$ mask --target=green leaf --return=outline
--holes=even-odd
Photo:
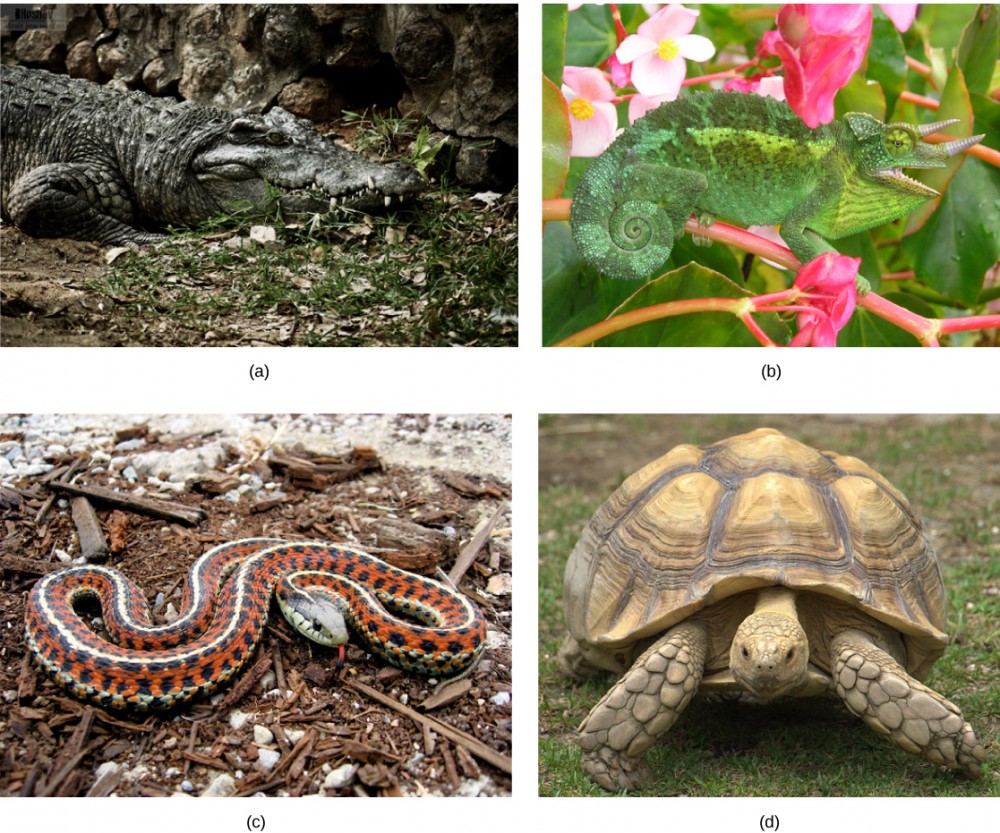
[[[974,134],[985,134],[981,144],[991,148],[1000,148],[1000,103],[987,96],[973,93],[970,97],[975,118],[974,129]]]
[[[947,134],[953,137],[962,138],[973,135],[973,112],[971,103],[961,70],[955,67],[950,73],[941,96],[941,103],[938,110],[933,116],[933,121],[952,119],[958,119],[959,123],[950,126],[947,130]],[[910,175],[943,194],[947,186],[965,157],[964,153],[950,159],[944,168],[922,170]],[[922,226],[937,208],[939,200],[933,199],[925,203],[910,214],[905,227],[905,233],[910,234]]]
[[[839,90],[834,100],[835,108],[835,117],[840,120],[848,112],[863,112],[881,120],[885,120],[886,108],[886,101],[881,87],[877,84],[868,84],[862,74],[856,74],[844,87]]]
[[[922,36],[922,43],[942,47],[941,53],[943,58],[946,51],[949,62],[952,57],[954,49],[961,39],[963,30],[978,8],[977,4],[921,3],[916,23],[904,36],[909,43],[909,37],[917,30]],[[923,62],[928,61],[924,45],[920,46],[910,53]],[[944,76],[940,78],[943,85]]]
[[[558,87],[543,75],[542,105],[543,109],[542,122],[543,133],[542,142],[542,193],[543,199],[553,199],[559,197],[564,189],[569,168],[572,139],[568,108],[565,100]]]
[[[914,266],[917,277],[939,292],[968,306],[976,303],[982,286],[985,273],[1000,257],[1000,170],[970,157],[954,178],[936,210],[920,230],[903,239],[904,248]]]
[[[607,6],[601,5],[587,4],[573,11],[569,16],[566,44],[566,65],[573,66],[592,67],[597,66],[607,60],[617,47],[617,42],[611,13]]]
[[[992,77],[997,61],[997,55],[1000,50],[1000,9],[994,4],[982,4],[977,10],[963,30],[956,54],[956,63],[963,70],[969,90],[978,93],[985,93],[989,90]]]
[[[568,10],[566,4],[542,4],[542,72],[557,88],[561,88],[566,44]]]
[[[758,342],[737,317],[729,313],[696,313],[668,318],[639,325],[608,337],[597,343],[601,346],[760,346]],[[699,265],[692,263],[649,282],[616,311],[617,314],[679,300],[707,298],[738,298],[749,297],[749,293],[722,275]],[[776,313],[767,313],[755,317],[759,325],[777,344],[786,344],[790,338],[789,330]]]
[[[548,222],[543,233],[542,289],[543,293],[543,344],[550,345],[604,319],[642,285],[642,281],[621,281],[604,278],[584,263],[571,236],[569,224],[565,222]]]
[[[717,243],[707,246],[695,244],[691,236],[686,234],[676,241],[668,263],[676,268],[690,262],[696,262],[710,269],[721,273],[739,285],[743,285],[744,281],[740,263],[730,247]]]
[[[730,51],[727,47],[738,46],[744,47],[743,54],[753,57],[758,41],[768,31],[775,28],[778,8],[754,5],[700,4],[697,8],[701,12],[694,31],[711,39],[719,52]]]
[[[913,347],[920,346],[920,341],[909,333],[884,319],[861,308],[857,308],[846,326],[838,333],[837,344],[842,347]],[[897,293],[890,293],[882,296],[901,306],[909,308],[911,300]],[[934,317],[933,311],[919,312],[930,317]]]
[[[879,8],[874,14],[871,41],[867,55],[867,78],[879,84],[885,96],[885,114],[892,113],[897,100],[905,85],[906,73],[905,50],[899,33],[895,26]]]

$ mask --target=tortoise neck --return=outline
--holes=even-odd
[[[766,613],[777,613],[797,620],[796,605],[796,595],[794,590],[780,586],[764,587],[759,591],[753,614]]]

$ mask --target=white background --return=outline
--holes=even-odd
[[[55,349],[5,349],[0,352],[0,412],[500,412],[514,414],[514,624],[514,798],[487,802],[444,798],[428,804],[340,802],[334,812],[309,800],[246,799],[238,802],[100,800],[96,801],[6,799],[0,803],[2,831],[162,831],[247,830],[247,816],[262,812],[267,830],[438,831],[509,831],[520,823],[551,831],[569,823],[584,830],[607,831],[623,824],[645,828],[758,831],[761,814],[778,813],[783,831],[839,832],[850,826],[915,830],[982,827],[986,812],[1000,805],[961,799],[699,799],[541,799],[537,797],[537,415],[558,412],[983,413],[1000,411],[999,353],[987,350],[910,350],[541,349],[540,344],[540,13],[538,3],[524,2],[520,18],[520,334],[519,349]],[[765,362],[781,364],[781,382],[763,382],[760,371]],[[249,379],[250,364],[268,364],[271,380],[257,383]]]

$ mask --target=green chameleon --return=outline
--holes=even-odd
[[[585,261],[602,274],[619,279],[642,279],[661,272],[690,215],[695,212],[700,225],[709,226],[717,216],[746,225],[780,225],[781,236],[802,264],[831,249],[822,238],[838,239],[902,217],[939,192],[902,174],[901,168],[940,168],[954,155],[978,143],[982,135],[935,145],[922,142],[924,137],[959,120],[917,126],[901,123],[887,125],[867,114],[849,113],[841,120],[810,130],[786,103],[749,93],[705,92],[664,104],[635,122],[592,163],[576,187],[571,210],[572,234]],[[867,292],[867,282],[859,278],[859,287]]]

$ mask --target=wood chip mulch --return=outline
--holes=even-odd
[[[210,476],[183,495],[163,500],[138,488],[106,494],[106,474],[67,457],[54,472],[0,491],[0,796],[162,796],[174,793],[250,795],[508,795],[511,790],[511,527],[509,485],[460,473],[382,466],[372,449],[357,449],[343,459],[280,458],[246,462],[247,469],[280,486],[281,496],[232,501],[218,496],[232,488],[240,462]],[[25,595],[40,575],[64,565],[56,553],[79,557],[81,548],[121,570],[140,586],[152,606],[159,593],[177,609],[188,569],[202,551],[225,541],[254,536],[324,539],[354,544],[402,567],[424,573],[443,571],[482,608],[490,631],[486,653],[473,673],[437,692],[432,682],[386,665],[352,641],[344,668],[336,670],[336,652],[299,637],[274,608],[256,656],[231,688],[172,714],[148,716],[107,712],[70,698],[29,661],[22,634]],[[162,618],[166,603],[153,611]]]

